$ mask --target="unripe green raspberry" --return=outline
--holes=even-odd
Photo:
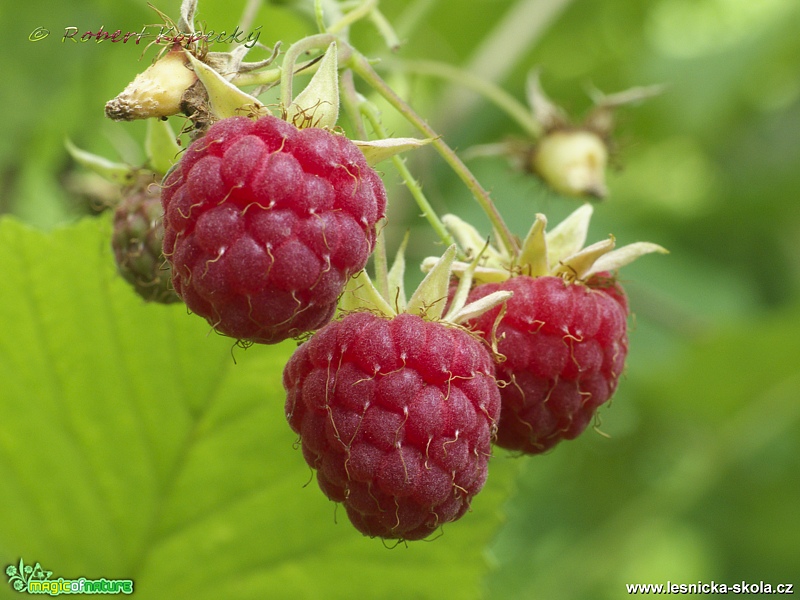
[[[588,196],[600,199],[606,197],[605,172],[608,161],[608,150],[606,141],[598,134],[588,129],[560,129],[546,133],[535,147],[529,168],[557,192],[570,196]]]
[[[167,304],[180,301],[171,284],[171,268],[162,255],[162,246],[164,234],[160,188],[150,176],[123,190],[122,200],[115,211],[112,241],[112,247],[119,272],[133,287],[136,292],[146,301]]]

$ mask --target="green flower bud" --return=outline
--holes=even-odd
[[[530,170],[536,174],[555,191],[568,196],[603,198],[608,194],[605,182],[605,171],[608,161],[609,152],[605,141],[596,133],[587,129],[556,129],[545,134],[534,148],[529,166]]]

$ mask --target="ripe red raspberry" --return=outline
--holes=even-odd
[[[242,116],[225,119],[210,127],[206,135],[191,144],[175,170],[166,177],[162,196],[165,215],[164,253],[172,263],[174,288],[192,311],[206,318],[221,333],[252,342],[274,343],[320,327],[332,318],[338,298],[348,278],[364,267],[375,243],[375,223],[385,215],[386,195],[381,180],[355,145],[344,137],[318,128],[299,129],[280,119],[266,115],[255,121]]]
[[[497,290],[514,291],[507,303],[507,311],[497,329],[498,352],[507,358],[497,369],[498,380],[506,384],[501,386],[502,409],[496,442],[500,447],[532,454],[544,452],[564,439],[573,439],[585,430],[599,406],[606,402],[615,391],[627,355],[628,343],[626,328],[627,303],[623,289],[606,274],[598,274],[589,280],[589,285],[565,282],[561,277],[545,276],[535,278],[519,276],[500,283],[488,283],[477,286],[468,297],[471,302]],[[479,317],[471,324],[489,338],[499,307]]]
[[[359,311],[327,325],[298,349],[285,368],[283,382],[287,391],[286,416],[293,430],[299,434],[305,459],[316,472],[321,490],[333,501],[343,503],[353,525],[365,535],[410,540],[426,538],[442,524],[458,519],[469,509],[471,498],[480,491],[487,477],[487,465],[501,400],[494,376],[493,360],[484,345],[464,330],[404,313],[390,319]]]

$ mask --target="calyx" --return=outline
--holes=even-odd
[[[385,287],[382,294],[364,270],[349,280],[339,304],[339,309],[344,312],[369,311],[390,318],[402,313],[415,314],[427,320],[451,323],[457,325],[474,318],[501,304],[511,297],[512,292],[495,292],[471,304],[466,302],[472,282],[472,276],[480,255],[471,263],[460,269],[460,281],[446,312],[449,289],[454,271],[455,245],[450,246],[441,257],[433,259],[426,276],[411,296],[407,300],[403,284],[405,265],[404,253],[407,242],[407,237],[400,248],[385,283],[379,287]]]
[[[442,220],[467,256],[473,258],[472,263],[453,261],[452,271],[457,274],[472,270],[472,277],[479,282],[501,282],[518,275],[538,276],[557,276],[569,281],[585,281],[596,273],[614,271],[649,253],[668,253],[662,246],[649,242],[637,242],[615,249],[616,241],[612,234],[607,239],[584,247],[593,209],[587,202],[550,231],[546,231],[547,219],[543,214],[537,214],[533,223],[518,252],[513,252],[500,242],[495,247],[488,244],[475,227],[454,215],[444,215]],[[437,260],[434,256],[423,260],[422,271],[431,271]]]

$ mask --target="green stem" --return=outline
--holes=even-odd
[[[237,74],[231,81],[234,85],[241,88],[248,86],[271,85],[281,80],[283,73],[283,68],[273,68],[262,71],[255,71]],[[294,74],[298,74],[302,71],[310,75],[316,74],[321,57],[317,57],[313,59],[300,64],[297,68],[294,69]]]
[[[262,71],[254,71],[235,75],[231,82],[238,87],[254,86],[272,84],[280,80],[282,72],[282,68],[275,68]]]
[[[346,70],[341,76],[341,100],[357,134],[360,138],[366,140],[368,136],[363,122],[362,115],[367,118],[378,138],[383,139],[388,138],[388,133],[381,122],[377,108],[356,92],[352,70]],[[446,246],[456,243],[428,201],[421,187],[405,165],[405,161],[398,156],[393,156],[392,160],[394,165],[412,196],[421,210],[423,215]]]
[[[370,19],[380,33],[388,47],[393,52],[398,50],[401,46],[401,42],[397,34],[388,20],[379,9],[375,8],[370,14]]]
[[[304,53],[316,49],[327,49],[331,43],[337,41],[337,37],[329,33],[324,33],[307,37],[300,40],[291,46],[287,51],[282,64],[280,76],[281,86],[281,101],[285,109],[291,105],[293,96],[292,91],[292,81],[294,74],[294,67],[298,58]]]
[[[401,98],[394,91],[375,71],[364,56],[353,50],[345,64],[369,84],[404,117],[427,137],[433,138],[432,144],[448,164],[465,184],[481,207],[498,233],[503,243],[511,252],[516,253],[519,248],[517,240],[508,228],[490,197],[471,172],[456,154],[426,122]]]
[[[322,0],[314,0],[314,12],[317,25],[320,33],[326,33],[328,32],[324,22],[324,13],[322,5]]]
[[[426,197],[419,184],[407,167],[404,159],[396,155],[391,158],[394,165],[409,191],[427,220],[446,247],[456,243],[454,239],[438,216]],[[363,102],[360,106],[361,111],[366,117],[378,137],[384,139],[388,137],[388,133],[382,125],[375,107],[369,103]],[[463,259],[463,251],[459,250],[459,254]]]
[[[479,93],[506,113],[532,138],[537,138],[541,133],[541,126],[534,118],[529,108],[503,89],[489,81],[476,76],[462,69],[443,63],[427,60],[410,60],[396,63],[403,71],[413,73],[437,77],[463,86]]]
[[[261,7],[262,0],[248,0],[239,23],[241,30],[247,32],[251,31],[253,23]]]
[[[340,19],[328,27],[328,33],[337,33],[342,31],[357,21],[369,15],[372,10],[377,6],[377,0],[365,0],[364,3],[355,9],[347,13]]]
[[[402,39],[406,39],[415,33],[424,22],[439,0],[417,0],[406,4],[402,13],[395,20],[397,35]]]
[[[340,98],[344,109],[348,117],[352,124],[357,139],[368,140],[368,135],[360,111],[360,106],[363,99],[356,91],[353,79],[353,72],[348,69],[343,72],[340,79],[340,84],[341,94]]]
[[[346,70],[342,75],[340,81],[342,103],[347,114],[359,139],[367,140],[367,133],[362,116],[361,107],[363,100],[356,91],[351,70]],[[384,231],[386,223],[385,219],[376,225],[376,243],[373,258],[376,285],[379,292],[386,300],[390,302],[389,291],[388,264],[385,235]]]

